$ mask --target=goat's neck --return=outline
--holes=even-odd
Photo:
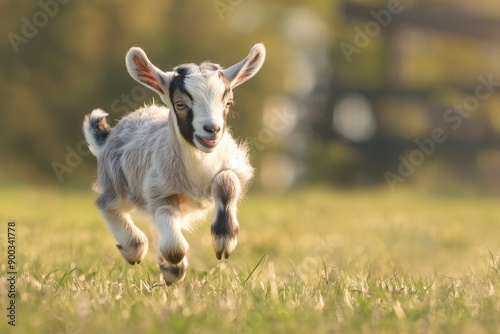
[[[190,144],[183,138],[175,121],[170,122],[170,129],[174,135],[176,155],[181,158],[189,181],[192,186],[200,196],[210,190],[211,183],[214,177],[220,169],[222,162],[220,155],[220,151],[218,146],[212,153],[205,153]]]

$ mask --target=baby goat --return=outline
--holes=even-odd
[[[146,255],[148,248],[148,238],[131,220],[129,213],[134,207],[150,213],[153,219],[152,230],[158,249],[160,269],[167,284],[183,281],[188,263],[186,257],[189,246],[181,230],[188,230],[192,222],[205,216],[206,212],[215,204],[216,213],[211,228],[213,244],[217,259],[227,258],[236,247],[239,226],[236,215],[237,204],[253,175],[253,169],[249,163],[246,146],[235,142],[227,125],[227,116],[233,101],[233,89],[252,77],[260,70],[265,58],[264,44],[256,44],[245,59],[226,69],[208,62],[180,65],[165,73],[151,64],[143,50],[136,47],[131,48],[126,55],[127,70],[134,79],[157,93],[168,108],[155,105],[143,107],[124,117],[112,130],[106,120],[107,114],[98,108],[86,116],[83,125],[85,137],[98,162],[98,175],[96,186],[99,196],[96,203],[112,234],[118,242],[117,246],[123,257],[131,264],[140,263]]]

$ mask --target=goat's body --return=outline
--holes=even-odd
[[[168,72],[163,72],[150,63],[144,52],[138,48],[131,48],[126,57],[127,69],[133,78],[158,93],[168,108],[153,105],[144,107],[126,116],[112,130],[106,121],[106,113],[98,108],[85,118],[83,127],[85,136],[92,152],[98,159],[98,177],[96,185],[99,196],[96,203],[111,232],[117,241],[117,246],[123,257],[131,264],[140,263],[147,253],[149,241],[147,237],[131,220],[130,211],[135,208],[148,212],[153,219],[152,234],[156,242],[159,266],[167,284],[181,281],[186,274],[188,245],[182,231],[190,228],[193,222],[202,218],[212,207],[216,210],[211,228],[213,246],[217,258],[228,257],[236,248],[239,226],[236,214],[238,201],[243,195],[253,175],[253,169],[249,163],[246,145],[240,145],[233,139],[226,122],[233,100],[233,88],[255,75],[262,65],[265,57],[265,48],[258,43],[245,59],[226,69],[211,63],[181,65]]]
[[[233,170],[238,177],[244,190],[252,177],[253,171],[248,161],[246,145],[238,145],[229,133],[224,136],[215,152],[208,154],[187,146],[185,143],[179,141],[173,132],[175,128],[170,119],[170,110],[164,107],[153,105],[138,110],[123,118],[110,133],[98,156],[98,169],[97,190],[101,195],[98,200],[100,206],[105,207],[121,206],[128,204],[152,214],[157,208],[153,199],[177,196],[180,201],[181,216],[184,229],[189,229],[192,220],[203,217],[213,206],[213,198],[211,190],[212,182],[216,174],[223,170]]]

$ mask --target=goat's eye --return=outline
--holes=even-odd
[[[180,111],[181,110],[183,110],[188,107],[187,106],[185,103],[181,102],[176,102],[175,104],[175,108]]]
[[[230,108],[234,103],[233,104],[233,100],[229,100],[226,104],[226,108]]]

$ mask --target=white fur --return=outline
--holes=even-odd
[[[84,120],[83,132],[86,140],[89,145],[89,148],[91,152],[94,156],[98,156],[101,150],[101,147],[94,136],[92,130],[89,126],[90,118],[104,118],[109,115],[101,109],[98,108],[93,110],[91,114],[86,116]]]
[[[184,65],[184,73],[177,67],[171,72],[163,72],[151,64],[145,53],[139,48],[133,48],[127,53],[126,60],[127,69],[134,79],[157,92],[168,108],[153,105],[142,108],[123,118],[112,131],[105,121],[106,113],[99,109],[94,110],[84,121],[84,133],[91,150],[98,157],[98,172],[97,189],[100,194],[97,204],[118,244],[120,252],[132,264],[141,262],[147,252],[148,241],[144,234],[131,220],[128,212],[134,207],[147,211],[155,222],[152,229],[153,234],[158,241],[157,247],[160,267],[167,283],[176,283],[184,278],[187,265],[186,257],[189,246],[181,231],[188,230],[193,222],[202,218],[215,204],[216,214],[212,227],[213,244],[218,259],[224,254],[226,259],[236,246],[239,226],[236,216],[237,203],[245,191],[253,175],[253,169],[249,163],[246,146],[238,144],[233,138],[225,123],[228,102],[232,99],[232,89],[257,73],[266,57],[263,45],[257,44],[245,59],[225,70],[214,64],[204,63],[198,66],[191,64]],[[191,110],[193,118],[191,124],[194,130],[191,138],[186,138],[188,132],[181,133],[180,124],[177,119],[181,115],[170,95],[170,85],[181,72],[185,75],[183,83],[188,95],[176,90],[174,96]]]

